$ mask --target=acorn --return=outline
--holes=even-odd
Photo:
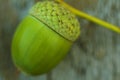
[[[13,38],[12,45],[12,58],[14,63],[19,70],[30,75],[38,75],[46,73],[52,70],[66,55],[70,49],[72,45],[79,36],[80,34],[80,26],[78,21],[75,15],[70,12],[70,11],[60,4],[54,1],[42,1],[44,2],[39,2],[34,5],[27,16],[22,20],[17,29]]]

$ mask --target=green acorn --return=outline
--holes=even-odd
[[[63,59],[70,49],[73,43],[78,37],[80,33],[79,24],[79,23],[74,14],[73,14],[68,10],[61,5],[53,1],[45,1],[43,2],[39,2],[31,9],[29,14],[23,20],[18,27],[14,36],[12,44],[12,58],[14,63],[21,71],[26,73],[30,75],[38,75],[43,74],[50,71],[52,69]]]

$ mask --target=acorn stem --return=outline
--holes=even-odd
[[[83,12],[72,7],[66,3],[62,0],[55,0],[58,2],[68,9],[75,14],[81,17],[91,21],[104,27],[109,29],[118,33],[120,33],[120,28],[114,25],[99,19],[95,17],[91,16],[90,15]]]

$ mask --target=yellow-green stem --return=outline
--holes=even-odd
[[[104,21],[92,16],[90,16],[90,15],[76,9],[72,7],[66,3],[62,0],[55,0],[58,2],[68,9],[75,14],[86,19],[91,21],[104,27],[116,32],[120,33],[120,28],[116,26]]]

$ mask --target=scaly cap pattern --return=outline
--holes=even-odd
[[[34,6],[33,7],[30,11],[30,14],[38,19],[48,26],[50,28],[55,31],[59,34],[66,39],[67,39],[71,41],[75,41],[78,37],[80,33],[80,27],[79,23],[74,14],[72,14],[69,10],[65,8],[60,4],[53,1],[42,1],[44,2],[39,2]]]

